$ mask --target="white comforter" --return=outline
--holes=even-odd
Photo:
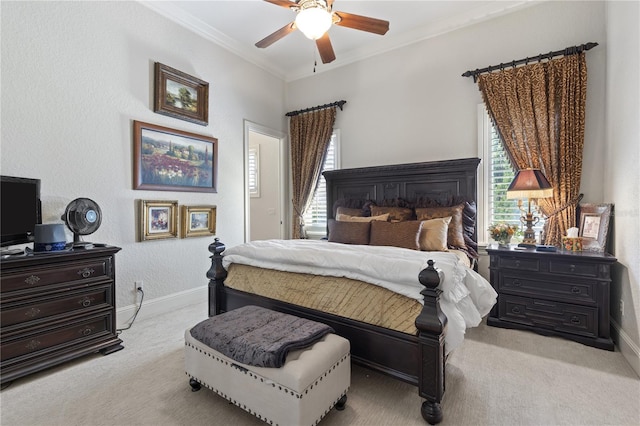
[[[429,259],[433,260],[440,274],[442,295],[440,301],[441,309],[448,319],[448,325],[445,337],[446,348],[447,353],[462,343],[466,328],[477,326],[495,303],[497,294],[486,280],[473,270],[463,265],[455,254],[446,252],[428,252],[382,246],[350,245],[314,240],[266,240],[247,243],[226,249],[223,254],[223,265],[226,269],[230,263],[237,263],[274,270],[350,278],[374,284],[422,302],[423,297],[420,293],[424,288],[418,280],[418,273],[426,267]]]

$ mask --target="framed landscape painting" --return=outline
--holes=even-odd
[[[134,121],[134,189],[197,192],[216,192],[217,176],[217,150],[218,142],[216,138],[172,129],[138,121]]]
[[[160,63],[155,62],[155,71],[154,112],[203,125],[208,125],[208,96],[209,84],[202,80]]]
[[[188,206],[183,205],[181,213],[182,229],[181,235],[183,238],[215,235],[216,229],[216,206],[210,205]]]

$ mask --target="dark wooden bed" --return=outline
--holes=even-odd
[[[209,280],[209,317],[250,304],[261,306],[328,324],[340,335],[348,339],[351,344],[351,357],[356,363],[417,386],[419,395],[425,399],[420,410],[423,418],[432,425],[442,421],[441,401],[445,390],[445,363],[444,338],[447,320],[439,305],[439,279],[431,261],[429,267],[423,270],[418,278],[425,288],[421,293],[424,297],[424,307],[415,321],[418,334],[412,335],[384,328],[232,289],[225,286],[226,271],[222,265],[222,256],[225,246],[217,239],[209,247],[213,264],[207,274]],[[334,218],[333,204],[338,200],[346,199],[377,200],[426,198],[443,201],[460,198],[476,202],[478,158],[462,159],[338,170],[323,173],[327,181],[328,209],[328,218]],[[474,223],[472,235],[475,240],[477,234]]]

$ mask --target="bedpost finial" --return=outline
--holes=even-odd
[[[437,270],[435,269],[433,260],[429,259],[427,262],[427,267],[420,272],[418,278],[421,284],[430,289],[434,289],[437,288],[440,282],[440,278]]]
[[[214,242],[209,245],[208,250],[211,253],[215,256],[215,255],[219,255],[227,248],[224,244],[220,242],[219,238],[215,237],[217,238],[214,238]]]

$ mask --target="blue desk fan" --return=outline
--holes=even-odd
[[[74,249],[88,249],[94,247],[93,243],[82,241],[81,236],[92,234],[101,226],[102,214],[100,207],[95,201],[87,198],[77,198],[69,203],[66,208],[65,212],[61,218],[69,229],[73,232],[74,237],[73,246]]]

